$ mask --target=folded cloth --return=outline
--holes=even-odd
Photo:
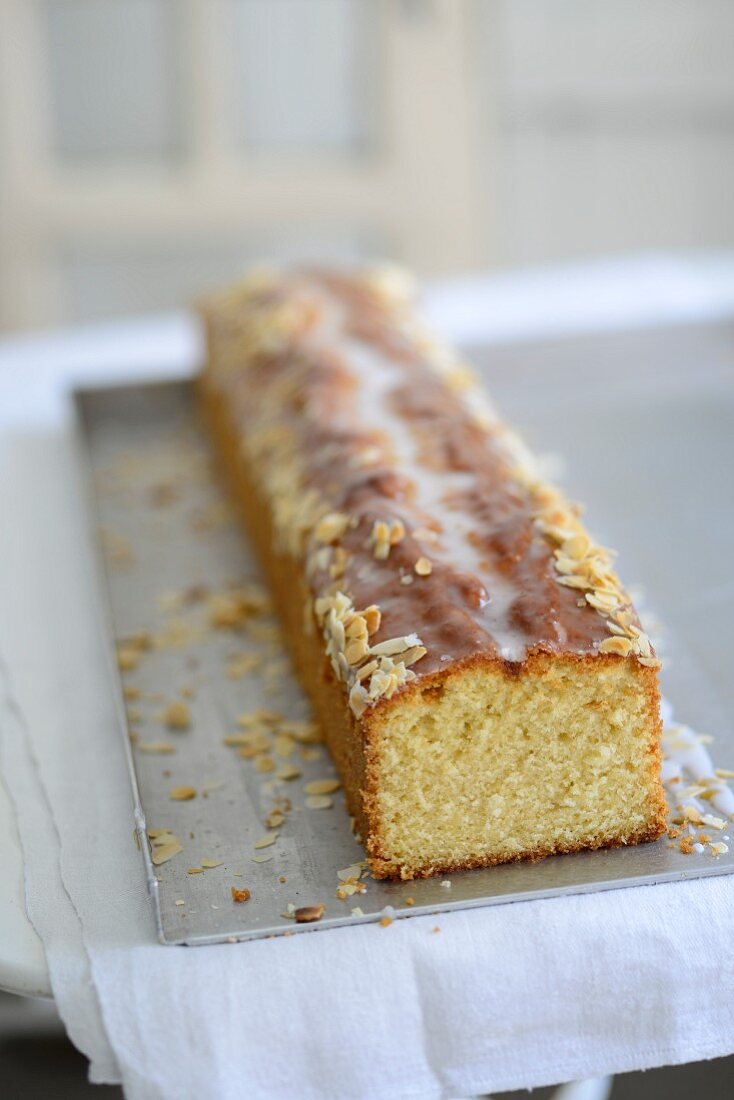
[[[95,602],[92,557],[76,462],[70,408],[61,391],[76,367],[74,347],[62,341],[55,346],[29,343],[0,353],[0,514],[4,517],[0,539],[0,766],[16,805],[26,866],[28,912],[47,949],[54,994],[71,1038],[89,1056],[93,1081],[121,1081],[130,1099],[293,1100],[454,1098],[717,1056],[734,1051],[732,934],[733,876],[505,905],[278,939],[194,949],[158,945],[140,857],[133,840],[133,811],[122,738],[113,707]],[[141,329],[119,329],[119,339],[90,335],[75,347],[87,362],[117,376],[143,373],[146,355],[155,376],[190,368],[196,354],[195,335],[184,318]]]

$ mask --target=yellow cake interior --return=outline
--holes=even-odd
[[[535,661],[532,671],[517,676],[484,666],[462,670],[437,687],[413,694],[397,706],[386,708],[374,725],[373,781],[376,789],[373,824],[383,852],[391,854],[383,870],[408,874],[429,864],[442,868],[510,859],[516,856],[639,840],[658,832],[661,806],[651,805],[650,790],[655,783],[660,760],[650,735],[652,699],[641,681],[643,671],[630,663],[610,660],[604,666],[557,658]]]

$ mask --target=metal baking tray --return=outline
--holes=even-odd
[[[332,794],[330,808],[310,808],[306,784],[336,776],[324,746],[281,743],[270,770],[223,740],[241,730],[237,716],[263,708],[302,723],[309,710],[273,637],[275,624],[258,615],[256,629],[228,629],[211,625],[211,597],[258,578],[255,561],[213,474],[208,447],[198,424],[192,383],[185,381],[80,391],[75,396],[100,563],[101,583],[114,685],[127,738],[139,846],[145,863],[161,941],[170,944],[200,944],[256,938],[513,901],[720,874],[734,870],[734,843],[717,858],[707,850],[684,855],[667,838],[641,846],[567,855],[404,883],[373,881],[366,870],[354,870],[365,854],[353,834],[340,791]],[[687,698],[697,698],[696,713],[685,713],[690,722],[704,721],[706,690],[686,656],[676,651],[671,674]],[[156,866],[150,856],[166,846],[150,832],[169,830],[183,850]],[[734,765],[734,739],[719,730],[715,751],[722,764]],[[322,904],[325,909],[319,923],[295,923],[292,909]],[[291,809],[276,829],[264,824],[275,804],[286,798]],[[350,867],[360,890],[340,900],[335,892]],[[115,640],[133,638],[122,661],[136,666],[120,673],[115,658]],[[168,729],[171,703],[190,719],[186,729]],[[172,800],[172,790],[193,787],[195,798]],[[251,891],[246,903],[233,901],[232,888]],[[295,779],[277,778],[285,764],[301,774]],[[161,743],[173,751],[146,751]],[[273,843],[258,848],[266,834]],[[729,836],[727,826],[715,838]]]

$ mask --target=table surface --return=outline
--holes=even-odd
[[[534,450],[562,452],[568,469],[564,483],[572,496],[590,502],[587,515],[594,530],[595,500],[603,501],[603,517],[622,555],[626,577],[644,577],[649,605],[662,614],[674,634],[683,638],[696,666],[698,681],[708,683],[707,732],[722,733],[734,715],[734,679],[730,674],[730,625],[734,612],[734,581],[729,564],[734,556],[734,349],[734,320],[591,334],[493,346],[471,356],[485,371],[494,397],[503,414],[521,430]],[[0,787],[0,986],[27,994],[51,995],[43,947],[25,916],[22,885],[22,860],[7,791]],[[645,458],[633,483],[619,485],[613,454],[602,453],[595,444],[596,436],[608,437],[618,426],[619,446],[643,447]],[[536,398],[533,383],[539,372],[555,375],[565,427],[559,439],[556,412]],[[680,717],[696,723],[696,716],[685,712],[685,682],[677,688],[671,671],[671,689]],[[587,404],[598,399],[598,418],[572,416],[574,406]],[[178,326],[174,338],[188,351],[179,360],[188,369],[193,354]],[[171,374],[171,349],[161,359],[163,373]]]

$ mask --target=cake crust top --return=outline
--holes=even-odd
[[[203,306],[216,354],[204,380],[224,395],[246,452],[269,499],[280,549],[304,557],[313,606],[335,673],[345,682],[356,715],[411,680],[479,655],[515,665],[534,653],[613,654],[655,668],[659,665],[630,600],[613,569],[611,553],[593,541],[581,523],[578,509],[541,477],[529,452],[496,415],[470,370],[421,325],[404,280],[391,271],[355,275],[311,270],[260,274]]]

